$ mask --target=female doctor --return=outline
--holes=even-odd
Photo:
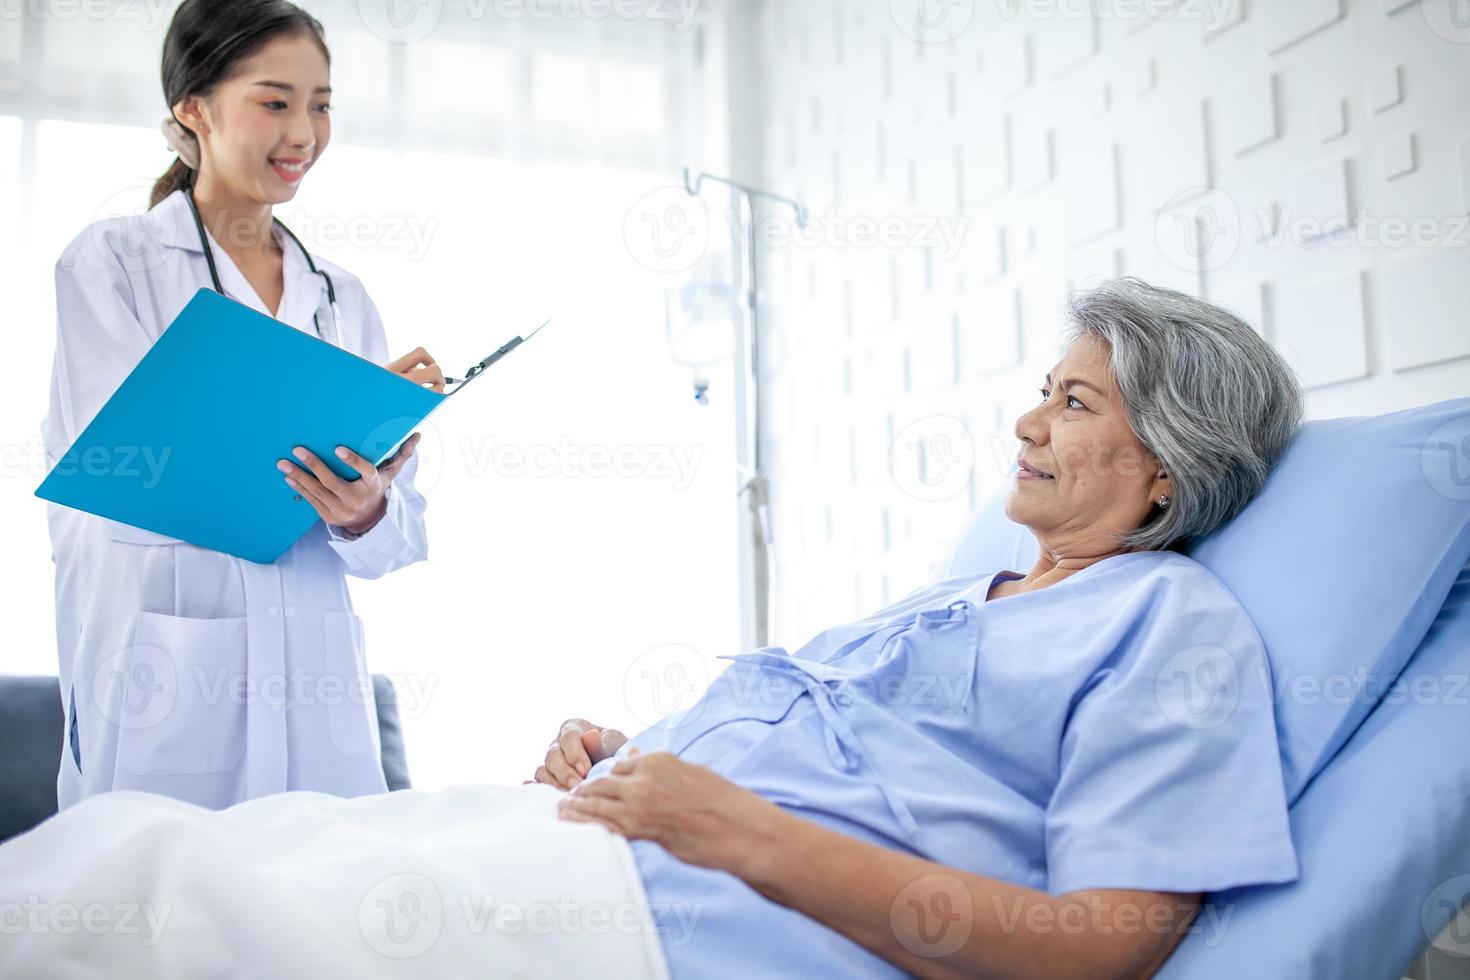
[[[381,468],[339,447],[338,455],[362,477],[343,481],[303,447],[278,464],[280,478],[313,506],[321,520],[272,564],[258,564],[53,504],[48,513],[56,573],[57,631],[66,726],[57,788],[61,808],[113,788],[147,790],[215,809],[274,792],[303,789],[348,796],[385,792],[375,706],[365,662],[362,624],[353,611],[344,576],[373,578],[426,558],[424,499],[413,487],[417,433]],[[358,278],[312,255],[272,215],[272,206],[288,200],[329,143],[329,59],[320,22],[283,0],[186,0],[176,12],[165,41],[161,75],[171,114],[163,129],[180,156],[155,186],[148,213],[96,221],[69,244],[56,265],[58,335],[44,444],[54,465],[197,290],[205,286],[381,365],[387,361],[383,324]],[[440,391],[445,378],[423,349],[385,366]],[[220,454],[228,459],[228,434],[222,434]]]

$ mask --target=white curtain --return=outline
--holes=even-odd
[[[671,363],[664,337],[663,291],[670,278],[644,267],[625,239],[626,218],[649,193],[678,183],[679,166],[700,156],[699,135],[710,122],[698,99],[704,26],[687,4],[397,0],[305,3],[324,23],[333,57],[334,138],[296,198],[276,212],[312,249],[358,275],[381,310],[395,354],[423,344],[454,373],[550,316],[554,324],[425,428],[421,477],[429,492],[430,562],[352,589],[368,631],[368,665],[398,682],[413,775],[418,786],[528,779],[563,717],[577,715],[634,730],[654,720],[646,676],[673,665],[700,684],[737,645],[738,623],[731,388],[717,372],[711,406],[693,403],[687,370]],[[156,126],[166,113],[157,68],[173,4],[150,0],[0,0],[0,244],[11,380],[0,388],[0,530],[6,543],[3,674],[55,672],[50,552],[43,504],[31,495],[45,473],[37,432],[45,410],[54,337],[52,266],[66,244],[93,219],[143,210],[151,183],[171,162]]]

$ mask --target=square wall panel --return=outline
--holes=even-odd
[[[1275,75],[1264,75],[1232,90],[1225,98],[1229,135],[1229,148],[1238,157],[1275,139],[1280,135],[1276,104]]]
[[[1298,223],[1304,240],[1324,237],[1341,231],[1354,223],[1350,178],[1350,160],[1343,159],[1298,175],[1293,182],[1293,199],[1290,219]]]
[[[1390,366],[1398,370],[1470,356],[1470,246],[1437,249],[1386,265],[1383,275],[1383,306]]]
[[[1344,17],[1343,0],[1260,0],[1262,8],[1261,26],[1263,47],[1267,53],[1274,54],[1302,41]]]
[[[1282,293],[1280,346],[1307,389],[1363,377],[1369,373],[1364,302],[1365,273],[1353,272],[1286,287]]]

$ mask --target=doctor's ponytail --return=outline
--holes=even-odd
[[[191,186],[193,181],[193,170],[177,156],[162,177],[156,181],[150,194],[149,209],[153,207],[176,190]]]
[[[163,92],[171,117],[173,105],[190,96],[205,97],[237,70],[239,63],[279,36],[300,34],[312,37],[330,62],[321,22],[288,0],[184,0],[175,13],[164,41],[161,69]],[[180,154],[154,184],[149,203],[150,209],[175,191],[192,186],[196,174]],[[179,123],[182,139],[193,140],[195,136]]]

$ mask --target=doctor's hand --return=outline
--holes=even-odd
[[[543,765],[537,768],[533,779],[525,782],[541,782],[566,790],[572,789],[584,779],[592,765],[615,754],[627,741],[627,736],[615,729],[597,726],[584,719],[572,718],[563,723],[557,738],[550,743]]]
[[[411,458],[422,435],[414,432],[400,447],[395,455],[378,467],[346,447],[337,447],[337,457],[359,473],[360,479],[350,481],[340,477],[318,457],[304,447],[296,447],[293,451],[301,466],[282,459],[277,465],[288,485],[310,503],[321,519],[357,537],[372,528],[386,513],[388,487]]]
[[[387,365],[388,369],[422,386],[426,385],[436,392],[442,393],[445,386],[445,376],[442,370],[424,348],[420,347]]]
[[[741,861],[760,849],[760,842],[778,831],[785,814],[778,806],[705,767],[685,761],[666,751],[643,754],[635,747],[604,776],[584,783],[558,801],[559,818],[570,821],[599,823],[631,840],[639,839],[655,841],[681,862],[739,874]]]

